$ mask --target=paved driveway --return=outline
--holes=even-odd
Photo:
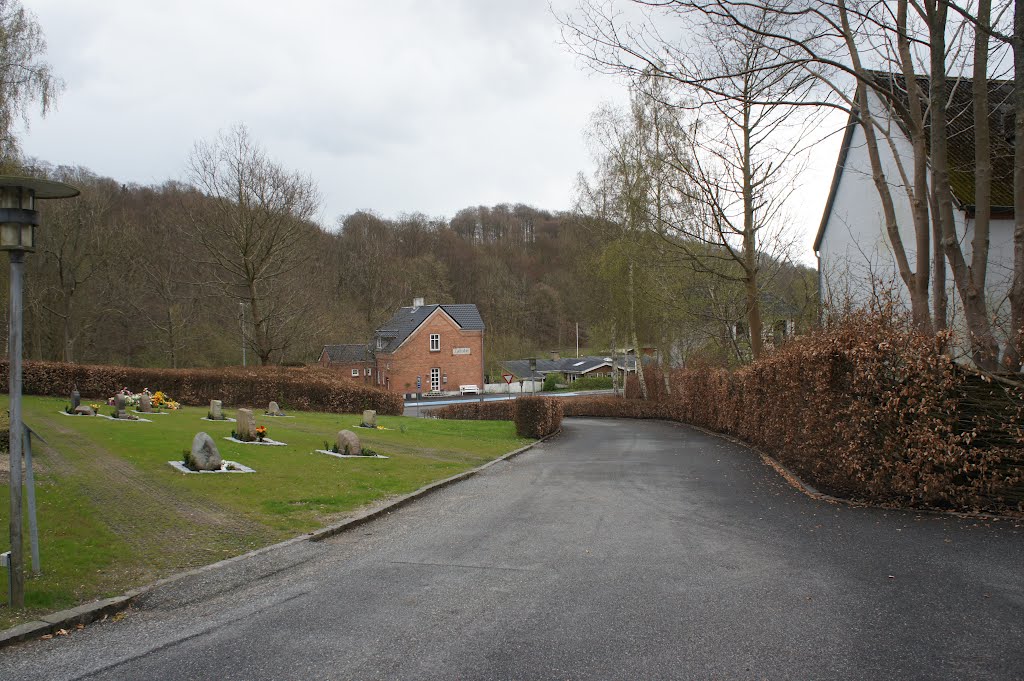
[[[808,499],[790,488],[749,450],[681,426],[658,422],[569,419],[562,434],[513,460],[325,543],[294,545],[230,567],[213,577],[159,589],[122,621],[93,625],[72,635],[0,650],[0,678],[205,679],[705,679],[1024,678],[1024,530],[1021,523],[994,523],[838,506]]]

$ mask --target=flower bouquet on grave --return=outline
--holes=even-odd
[[[258,442],[263,442],[267,434],[267,430],[266,426],[258,426],[255,430]]]

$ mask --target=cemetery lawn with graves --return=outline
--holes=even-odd
[[[378,416],[379,429],[359,428],[361,416],[287,411],[289,418],[263,416],[264,409],[255,409],[257,424],[267,426],[267,436],[288,446],[238,444],[227,441],[235,423],[204,421],[208,407],[187,407],[157,415],[139,415],[150,422],[63,415],[67,399],[25,396],[23,418],[47,443],[33,442],[42,575],[26,579],[26,610],[13,612],[7,607],[0,608],[0,630],[45,614],[99,598],[109,597],[180,571],[214,562],[311,531],[340,520],[365,505],[410,492],[422,486],[479,465],[531,442],[516,435],[513,422],[441,420]],[[224,459],[246,465],[257,473],[181,474],[166,462],[181,459],[200,430],[210,434]],[[390,458],[339,458],[317,453],[343,429],[353,430],[364,446]],[[0,547],[8,545],[9,459],[4,451],[0,468]],[[0,568],[0,601],[6,606],[7,574]],[[26,569],[30,566],[27,521],[24,525]],[[82,404],[101,402],[103,415],[113,408],[89,395]],[[0,410],[6,414],[8,398],[2,395]],[[234,417],[235,409],[225,407],[225,416]]]

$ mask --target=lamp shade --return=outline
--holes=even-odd
[[[80,193],[78,189],[65,183],[26,177],[0,175],[0,250],[17,251],[33,251],[35,247],[35,229],[39,224],[39,214],[35,207],[35,199],[47,199],[68,198],[76,196]]]

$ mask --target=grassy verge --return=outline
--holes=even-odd
[[[369,503],[410,491],[493,459],[528,442],[516,436],[512,422],[464,422],[379,416],[383,430],[355,429],[359,416],[316,413],[293,413],[294,418],[257,417],[257,423],[268,427],[268,437],[288,443],[283,448],[237,444],[224,440],[234,424],[201,421],[207,409],[190,408],[151,417],[151,422],[115,422],[106,419],[60,415],[66,403],[62,399],[27,397],[24,404],[25,421],[48,442],[33,445],[43,575],[27,580],[25,611],[0,610],[0,629],[79,603],[116,594],[183,569],[206,564],[322,527]],[[223,457],[256,469],[257,474],[182,475],[166,463],[180,458],[198,431],[207,431],[217,443]],[[343,428],[354,429],[364,444],[390,459],[340,459],[313,452]],[[8,544],[9,482],[6,458],[0,468],[0,545]],[[1,574],[0,593],[6,599],[6,574]],[[6,412],[6,395],[0,406]]]

